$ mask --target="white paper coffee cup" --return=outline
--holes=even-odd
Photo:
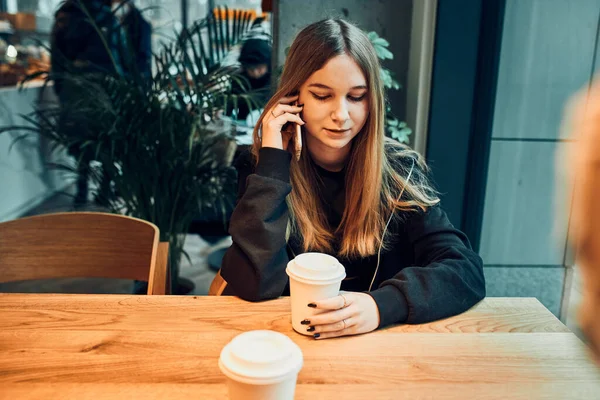
[[[243,333],[237,336],[222,349],[219,361],[219,366],[224,375],[228,377],[229,400],[292,400],[294,396],[297,378],[299,372],[303,364],[303,356],[299,347],[289,338],[281,333],[265,330],[257,330]]]
[[[303,321],[323,311],[308,307],[309,303],[337,296],[340,290],[341,282],[346,276],[345,269],[335,257],[321,253],[305,253],[297,256],[287,264],[286,272],[290,279],[290,287],[292,326],[295,331],[304,335],[313,335],[307,331],[308,326],[300,324]]]

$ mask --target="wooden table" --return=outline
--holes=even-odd
[[[401,325],[359,336],[318,341],[295,333],[290,326],[290,306],[288,297],[261,303],[249,303],[229,297],[11,294],[0,294],[0,399],[41,398],[114,399],[157,398],[222,399],[228,397],[224,379],[217,365],[220,350],[233,337],[245,330],[270,329],[285,333],[302,348],[305,360],[298,382],[296,399],[395,399],[399,398],[532,399],[538,398],[591,399],[600,397],[600,371],[589,360],[585,345],[535,299],[488,298],[464,314],[434,323],[414,326]]]

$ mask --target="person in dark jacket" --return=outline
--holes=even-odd
[[[120,36],[118,25],[110,7],[110,0],[68,0],[57,10],[51,36],[51,68],[50,75],[63,112],[60,118],[60,127],[71,135],[86,135],[93,130],[89,125],[89,119],[82,123],[69,111],[75,108],[81,109],[89,93],[84,84],[78,82],[77,77],[104,74],[122,74],[123,70],[119,60],[117,49]],[[90,168],[89,164],[93,157],[92,152],[72,147],[68,152],[77,159],[77,191],[74,202],[75,207],[80,207],[86,204],[88,195]],[[105,177],[101,184],[100,193],[108,192],[110,183]]]
[[[428,322],[462,313],[485,297],[485,283],[481,259],[471,248],[467,237],[449,222],[428,179],[427,165],[416,152],[384,136],[384,92],[377,55],[367,36],[358,28],[342,20],[329,19],[308,26],[297,35],[288,54],[277,92],[267,104],[255,130],[252,152],[236,162],[239,174],[239,199],[230,221],[231,246],[225,254],[220,272],[227,284],[222,294],[235,295],[250,301],[273,299],[290,293],[285,268],[290,259],[303,252],[315,251],[335,255],[346,269],[341,295],[306,305],[325,311],[303,324],[319,339],[366,333],[391,324]]]
[[[152,73],[151,69],[152,55],[152,26],[143,16],[139,9],[134,5],[132,0],[112,0],[112,5],[113,11],[120,21],[122,30],[122,38],[119,49],[119,54],[123,67],[125,75],[141,76],[148,83],[151,79]]]
[[[232,90],[232,94],[243,94],[250,91],[257,107],[262,107],[266,104],[270,97],[271,67],[271,56],[272,48],[269,40],[262,38],[252,38],[245,41],[242,46],[238,60],[241,65],[241,71],[240,75],[244,78],[241,82],[237,81],[233,81]],[[235,115],[237,119],[244,119],[248,116],[250,109],[245,101],[240,101]]]
[[[71,97],[69,93],[63,91],[63,76],[67,73],[122,73],[122,68],[119,63],[116,50],[119,37],[117,21],[111,11],[110,0],[66,0],[55,13],[55,18],[51,34],[51,72],[54,82],[55,90],[62,101],[65,96]],[[89,21],[92,17],[96,27]],[[97,29],[101,32],[104,38],[100,34]]]

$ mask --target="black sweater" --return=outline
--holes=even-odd
[[[390,241],[389,251],[382,251],[379,269],[371,293],[380,311],[380,327],[395,323],[425,323],[464,312],[485,297],[485,284],[481,258],[472,250],[465,235],[453,227],[440,207],[429,207],[427,212],[415,211],[394,219],[385,237]],[[282,150],[263,147],[260,151],[258,165],[254,168],[249,153],[237,161],[239,188],[238,202],[230,221],[230,232],[233,242],[223,258],[221,274],[228,284],[223,294],[235,295],[250,301],[266,300],[289,294],[288,276],[285,271],[288,261],[301,252],[299,238],[291,237],[286,243],[286,230],[289,214],[285,198],[291,191],[289,172],[291,153]],[[353,259],[338,258],[347,270],[347,279],[342,282],[342,290],[367,292],[377,265],[377,254],[365,258]],[[343,210],[343,173],[333,173],[320,169],[324,202],[330,225],[338,224]]]

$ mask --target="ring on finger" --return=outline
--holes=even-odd
[[[343,298],[344,302],[343,306],[341,307],[343,308],[347,307],[347,300],[343,294],[341,294],[339,295]]]
[[[271,113],[274,118],[275,118],[279,117],[274,114],[274,110],[271,110]]]

